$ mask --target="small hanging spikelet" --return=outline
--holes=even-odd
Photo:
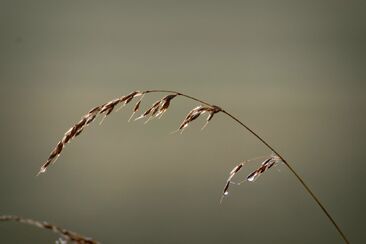
[[[62,141],[63,144],[67,144],[71,139],[75,137],[81,133],[83,129],[86,124],[87,120],[87,117],[83,117],[80,121],[67,131],[61,141]]]
[[[139,109],[141,102],[141,100],[139,100],[136,104],[133,110],[133,112],[130,117],[128,121],[129,123],[130,121],[133,117],[134,115]]]
[[[180,125],[178,129],[178,130],[182,130],[186,128],[189,124],[189,123],[198,118],[201,114],[205,112],[205,107],[204,107],[201,105],[194,108],[188,113],[183,121]]]
[[[171,100],[177,96],[177,94],[170,94],[172,95],[168,95],[161,99],[161,103],[160,108],[158,112],[155,116],[156,117],[161,116],[159,117],[160,119],[165,112],[166,112],[170,105]]]
[[[87,126],[92,122],[93,122],[96,117],[100,111],[101,110],[101,106],[98,106],[90,110],[86,116],[84,117],[87,117],[86,126]]]
[[[153,104],[151,108],[150,108],[144,113],[135,120],[142,118],[143,118],[149,115],[149,117],[145,122],[145,124],[150,121],[150,120],[159,116],[161,117],[167,110],[170,104],[170,102],[173,98],[177,96],[177,94],[170,94],[172,95],[168,95],[157,101]]]
[[[143,93],[139,91],[136,91],[132,92],[129,94],[120,98],[120,102],[124,102],[125,105],[129,103],[133,98],[143,95]]]
[[[160,107],[161,101],[158,103],[157,104],[157,105],[153,107],[151,111],[151,115],[150,118],[154,117],[157,113],[158,112]]]
[[[143,94],[137,103],[136,103],[134,107],[133,112],[128,121],[129,123],[130,121],[136,112],[138,112],[140,107],[141,103],[142,100],[144,95]]]
[[[229,194],[229,191],[228,191],[230,184],[234,184],[231,180],[242,168],[245,162],[242,162],[240,163],[232,169],[226,182],[226,184],[223,191],[222,196],[220,200],[220,204],[222,202],[223,198]]]
[[[139,96],[144,95],[144,93],[139,91],[134,91],[127,95],[123,96],[119,98],[120,102],[118,103],[122,103],[122,107],[121,105],[116,111],[119,111],[120,110],[134,98]]]
[[[100,126],[101,125],[106,117],[114,110],[115,106],[121,102],[122,101],[118,98],[116,99],[115,99],[103,105],[100,111],[100,115],[101,114],[105,112],[105,114],[100,122]]]
[[[229,191],[228,191],[230,184],[235,184],[229,180],[226,182],[226,183],[225,187],[224,187],[222,195],[220,199],[220,204],[221,204],[224,198],[229,195]]]
[[[142,115],[136,118],[135,121],[145,117],[150,114],[150,113],[152,109],[153,108],[149,108],[149,109],[145,111]]]
[[[139,100],[136,104],[133,110],[133,112],[137,112],[139,109],[141,102],[141,100]]]
[[[227,196],[229,194],[228,190],[231,183],[232,182],[228,181],[227,182],[223,190],[223,196]]]
[[[209,114],[206,120],[206,122],[202,128],[200,129],[202,130],[206,127],[211,120],[215,114],[223,110],[219,107],[214,105],[215,106],[212,106],[208,112],[209,112]]]
[[[264,161],[262,163],[260,167],[247,176],[247,180],[251,182],[253,182],[263,173],[267,170],[269,169],[277,163],[281,161],[279,157],[276,155],[274,155]]]
[[[100,113],[102,113],[106,112],[100,123],[101,124],[102,124],[104,120],[114,109],[117,104],[123,103],[122,107],[121,108],[130,102],[134,98],[142,95],[144,94],[138,91],[134,91],[127,95],[120,98],[115,99],[105,104],[101,109]],[[118,110],[120,110],[119,108]]]
[[[196,119],[201,115],[207,112],[209,113],[209,115],[206,120],[206,124],[201,128],[204,129],[208,122],[212,119],[213,115],[223,110],[220,107],[216,106],[203,106],[201,105],[191,110],[187,115],[183,121],[180,125],[178,129],[178,132],[180,129],[181,133],[182,133],[184,129],[188,126],[190,122],[194,121]]]
[[[234,175],[243,167],[243,163],[241,163],[235,167],[234,168],[230,173],[230,175]]]
[[[148,109],[140,116],[134,120],[137,120],[147,117],[149,114],[151,118],[152,111],[157,109],[157,107],[159,107],[161,100],[156,101],[149,109]]]
[[[106,115],[109,115],[113,110],[115,106],[121,102],[122,101],[118,98],[116,99],[115,99],[109,102],[104,105],[103,106],[101,109],[100,113],[102,113],[106,112]]]

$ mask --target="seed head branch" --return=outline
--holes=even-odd
[[[0,221],[12,221],[20,223],[25,224],[31,225],[42,229],[47,229],[59,234],[64,240],[79,244],[95,244],[100,243],[90,238],[86,237],[85,237],[77,233],[61,228],[57,226],[43,221],[43,222],[38,221],[30,219],[23,218],[16,216],[6,215],[2,215],[4,216],[0,216]]]

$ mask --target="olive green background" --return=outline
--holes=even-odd
[[[45,175],[34,177],[40,166],[66,130],[93,106],[138,89],[171,89],[187,93],[221,106],[236,115],[266,139],[284,155],[319,197],[353,243],[365,243],[365,150],[366,6],[364,1],[51,1],[6,1],[0,0],[0,100],[1,104],[0,135],[0,214],[13,214],[51,222],[107,243],[343,243],[335,229],[284,165],[271,169],[255,182],[232,187],[229,198],[220,206],[219,199],[228,173],[239,161],[270,153],[259,141],[223,115],[217,115],[205,130],[199,131],[205,120],[195,121],[182,135],[169,133],[176,129],[187,112],[197,104],[182,98],[175,99],[165,117],[143,126],[142,121],[126,123],[132,106],[110,116],[101,127],[95,123],[67,147],[55,165]],[[52,243],[58,237],[48,231],[13,223],[0,223],[0,243]],[[236,180],[243,179],[258,163],[247,166]],[[152,94],[143,101],[144,108],[161,96]]]

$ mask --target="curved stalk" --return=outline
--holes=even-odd
[[[0,216],[0,221],[10,221],[17,222],[22,224],[26,224],[40,228],[50,230],[59,235],[61,239],[66,239],[63,241],[69,241],[73,243],[80,244],[98,244],[99,242],[87,237],[85,237],[77,233],[62,228],[52,224],[50,224],[44,221],[39,221],[31,219],[28,219],[16,216],[8,215],[4,215]],[[62,241],[58,242],[57,240],[56,243],[65,243]]]
[[[243,127],[258,139],[269,149],[275,153],[279,157],[298,180],[304,188],[321,209],[323,212],[331,222],[341,236],[344,242],[348,244],[349,242],[346,236],[325,207],[320,201],[319,199],[308,186],[301,177],[294,169],[284,157],[277,152],[270,144],[236,117],[223,109],[221,109],[221,112],[228,116],[236,122]],[[173,93],[201,103],[208,106],[213,107],[214,105],[204,101],[191,96],[179,92],[167,90],[147,90],[142,93]]]

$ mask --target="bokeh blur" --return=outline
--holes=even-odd
[[[271,153],[259,141],[222,114],[215,117],[205,130],[200,130],[205,120],[195,121],[182,135],[172,134],[186,114],[197,103],[181,98],[175,99],[166,115],[145,125],[141,121],[126,123],[133,107],[129,106],[107,118],[101,127],[96,122],[67,147],[57,162],[43,175],[35,177],[38,170],[64,132],[92,107],[137,89],[169,89],[184,92],[221,106],[236,115],[266,139],[283,154],[319,197],[353,243],[365,243],[365,176],[366,72],[366,5],[364,1],[54,1],[26,1],[0,0],[0,99],[2,106],[0,125],[0,214],[12,214],[47,221],[92,237],[104,243],[343,243],[336,230],[284,165],[271,169],[255,182],[232,187],[229,197],[220,206],[219,199],[228,173],[239,161]],[[58,236],[47,231],[12,223],[0,223],[0,243],[53,243]],[[248,165],[236,179],[240,181],[261,162]],[[143,100],[143,109],[162,96],[155,94]]]

